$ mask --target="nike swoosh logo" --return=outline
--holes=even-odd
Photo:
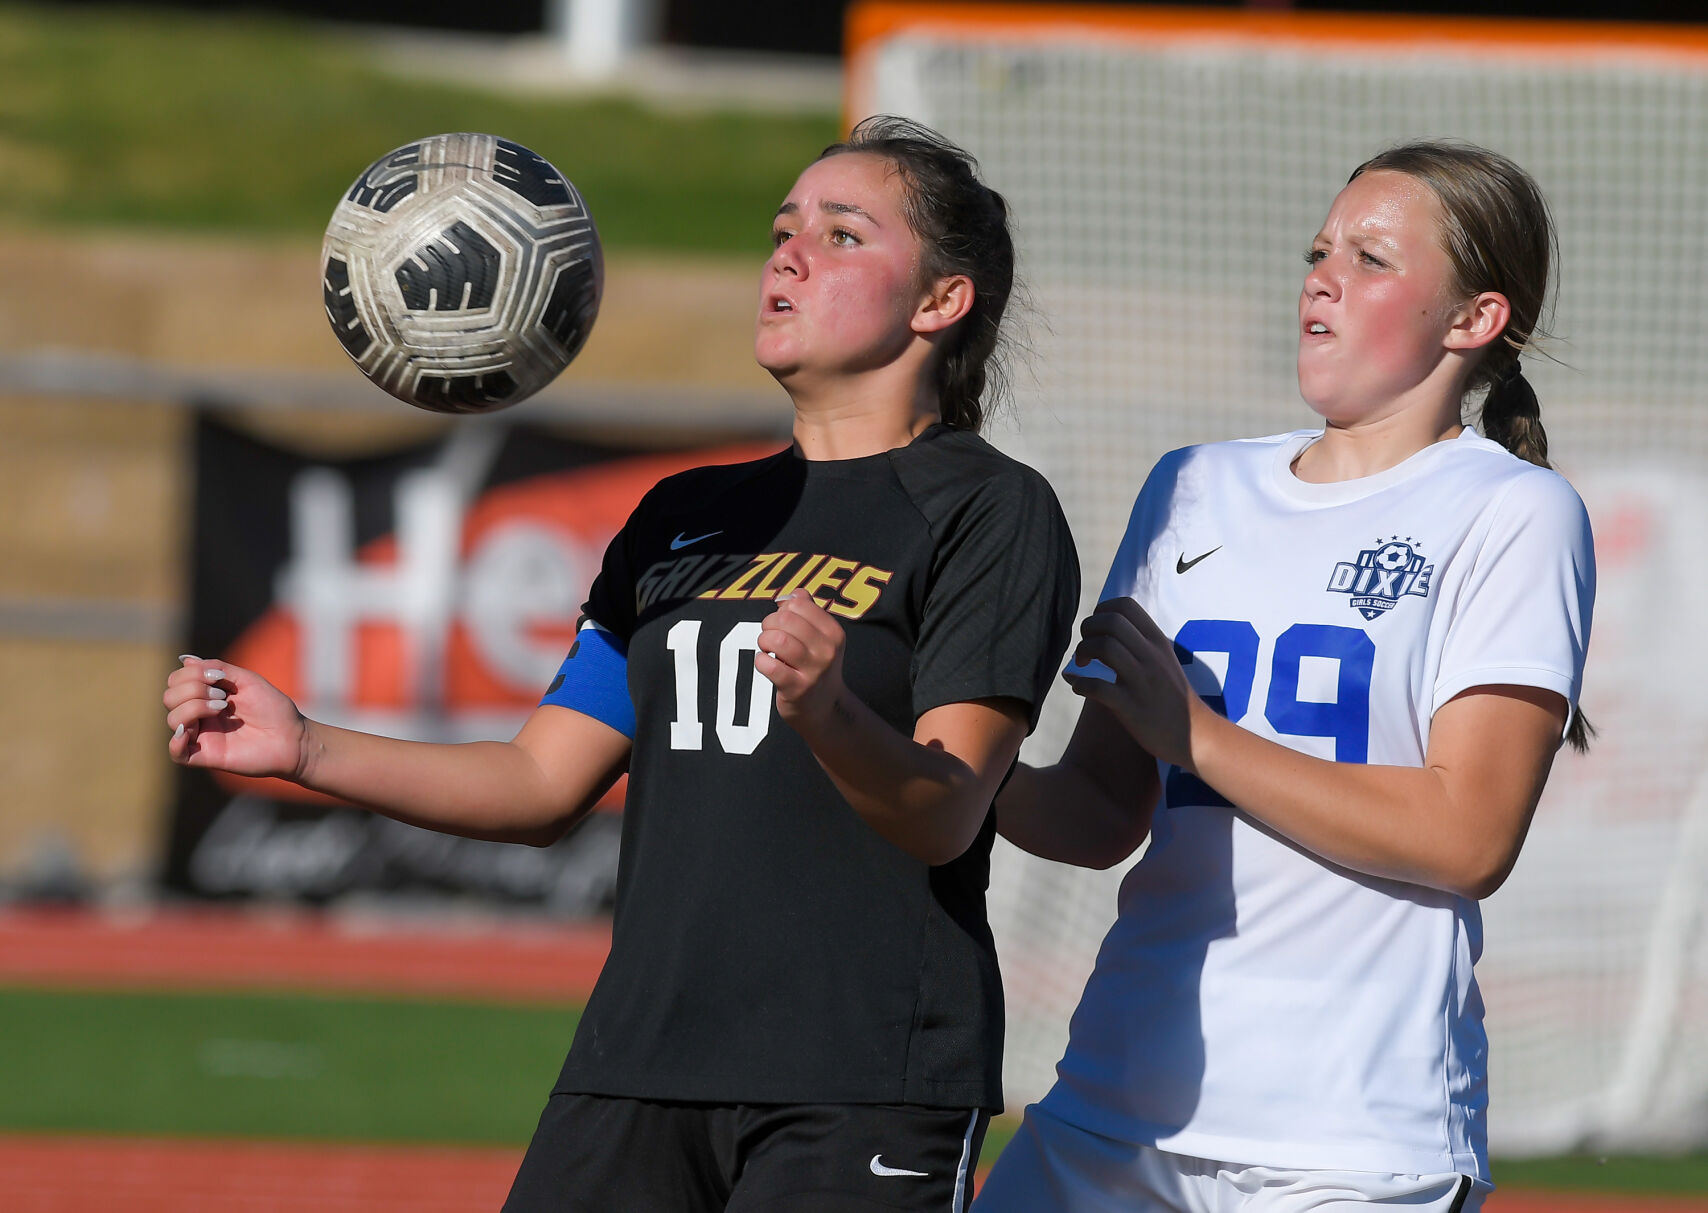
[[[1220,550],[1220,544],[1218,546],[1189,561],[1185,559],[1183,552],[1177,557],[1176,574],[1183,574],[1211,555]]]
[[[721,530],[707,533],[693,538],[686,538],[685,533],[680,533],[670,542],[669,546],[672,551],[678,550],[693,545],[723,532]]]
[[[929,1177],[929,1173],[886,1166],[881,1162],[881,1154],[875,1154],[870,1161],[869,1168],[873,1175],[883,1177],[909,1176],[914,1177]]]

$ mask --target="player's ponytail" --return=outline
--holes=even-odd
[[[1544,467],[1549,467],[1547,436],[1540,419],[1540,405],[1532,387],[1523,374],[1516,353],[1511,353],[1504,368],[1491,371],[1491,383],[1480,410],[1481,433],[1523,459]]]
[[[931,129],[899,117],[878,114],[857,124],[846,140],[826,148],[819,159],[850,152],[875,154],[893,163],[904,184],[904,214],[923,247],[921,274],[926,281],[961,274],[972,280],[974,297],[970,311],[945,335],[935,367],[941,419],[952,428],[979,431],[992,403],[1006,392],[1003,369],[996,354],[1001,343],[1001,322],[1014,286],[1015,257],[1005,200],[977,177],[977,163],[971,155]]]
[[[1549,468],[1548,442],[1535,392],[1521,371],[1520,356],[1548,334],[1542,323],[1557,239],[1546,201],[1536,181],[1512,160],[1477,146],[1447,141],[1420,141],[1385,150],[1353,171],[1352,178],[1371,171],[1401,172],[1430,188],[1442,206],[1442,243],[1455,269],[1455,290],[1465,298],[1488,290],[1505,295],[1511,307],[1510,319],[1499,339],[1488,346],[1467,383],[1467,394],[1485,391],[1479,422],[1482,434],[1530,463]],[[1585,750],[1595,731],[1580,712],[1573,712],[1565,739],[1574,749]]]

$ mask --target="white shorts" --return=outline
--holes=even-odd
[[[1319,1213],[1337,1213],[1372,1204],[1400,1207],[1411,1213],[1478,1213],[1489,1187],[1460,1174],[1410,1175],[1352,1171],[1290,1170],[1203,1159],[1101,1137],[1050,1116],[1035,1105],[1027,1108],[1022,1126],[1000,1156],[973,1203],[973,1213]]]

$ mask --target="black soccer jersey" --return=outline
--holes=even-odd
[[[1078,561],[1058,502],[1042,477],[970,434],[935,425],[904,448],[854,460],[806,461],[791,451],[747,464],[701,468],[666,479],[645,497],[609,549],[585,610],[624,644],[636,724],[622,837],[612,951],[583,1017],[556,1091],[725,1103],[893,1103],[1000,1108],[1001,990],[984,904],[995,815],[961,858],[933,868],[884,840],[849,807],[800,737],[776,715],[770,684],[753,670],[759,625],[783,592],[809,592],[845,626],[845,684],[889,724],[911,736],[918,716],[939,704],[1004,696],[1027,703],[1033,723],[1063,654],[1078,599]]]

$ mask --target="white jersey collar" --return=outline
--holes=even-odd
[[[1472,425],[1466,425],[1456,438],[1431,444],[1394,466],[1371,476],[1326,483],[1305,482],[1295,475],[1291,465],[1304,449],[1322,437],[1324,430],[1298,431],[1284,436],[1278,445],[1271,466],[1271,483],[1278,493],[1290,500],[1304,504],[1334,505],[1358,500],[1427,472],[1466,442],[1478,443],[1484,441]]]

